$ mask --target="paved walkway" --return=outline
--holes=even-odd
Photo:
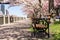
[[[16,22],[11,24],[5,25],[0,26],[0,40],[42,40],[42,39],[34,37],[30,34],[32,34],[29,29],[31,24],[31,20],[27,19],[28,20],[24,20]]]

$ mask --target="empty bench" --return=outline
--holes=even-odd
[[[33,19],[32,20],[32,25],[33,23],[32,27],[33,25],[34,34],[35,36],[36,30],[40,33],[41,32],[42,32],[48,35],[48,39],[49,37],[49,21],[48,20],[50,19],[40,18],[35,18]]]

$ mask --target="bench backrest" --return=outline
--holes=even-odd
[[[39,19],[35,18],[37,19],[33,19],[33,21],[32,21],[35,27],[36,27],[36,24],[42,24],[46,26],[48,29],[49,25],[49,21],[48,23],[47,19]]]

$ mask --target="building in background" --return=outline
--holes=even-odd
[[[1,10],[0,14],[3,14],[1,15],[0,16],[0,26],[2,24],[6,24],[11,23],[22,20],[25,18],[16,16],[12,15],[9,15],[9,11],[7,9],[5,12],[5,5],[4,4],[0,4],[0,12]],[[2,2],[2,1],[1,0],[1,2]]]
[[[1,4],[1,10],[4,15],[5,13],[5,8],[4,4]]]

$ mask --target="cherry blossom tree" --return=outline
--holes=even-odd
[[[59,4],[60,6],[60,0],[54,0],[54,5],[56,8]]]
[[[30,17],[40,17],[40,15],[42,15],[47,12],[48,12],[48,1],[43,2],[45,3],[40,2],[43,0],[21,0],[16,2],[15,0],[13,4],[13,1],[11,0],[10,3],[11,1],[11,6],[9,7],[14,6],[15,3],[24,5],[22,9],[23,9],[24,12],[28,15],[30,15]]]
[[[41,4],[41,0],[33,0],[29,1],[27,0],[24,2],[24,6],[25,5],[23,9],[25,13],[26,12],[29,16],[30,14],[31,19],[33,16],[35,18],[40,16],[41,12],[41,8],[42,8]]]
[[[30,2],[32,1],[26,1],[26,4],[23,9],[24,11],[25,12],[32,16],[34,16],[31,14],[34,14],[35,17],[41,17],[39,16],[49,14],[48,9],[49,11],[49,1],[47,0],[46,1],[42,0],[36,0],[38,1],[35,0],[34,1]],[[44,2],[43,3],[43,1],[44,1]]]
[[[45,1],[42,6],[43,13],[48,13],[49,7],[49,1]]]

